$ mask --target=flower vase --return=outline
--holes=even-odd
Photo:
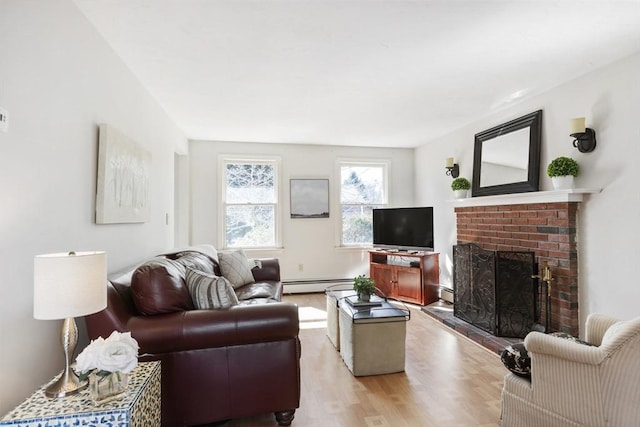
[[[555,190],[559,190],[574,189],[574,177],[570,175],[566,176],[557,176],[551,178],[553,187]]]
[[[358,293],[358,300],[364,302],[369,302],[370,300],[370,295],[365,293]]]
[[[89,385],[90,395],[93,401],[97,404],[102,404],[122,397],[126,391],[128,383],[128,375],[120,372],[106,373],[107,374],[93,372],[89,377]]]
[[[457,199],[463,199],[467,198],[468,190],[464,189],[466,190],[454,190],[454,197]]]

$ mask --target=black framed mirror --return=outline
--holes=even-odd
[[[539,185],[541,135],[542,109],[479,133],[475,135],[472,189],[472,197],[538,191]]]

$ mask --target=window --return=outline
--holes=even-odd
[[[277,243],[278,193],[277,195],[278,163],[274,160],[251,160],[223,159],[223,210],[224,248],[250,248],[275,247]]]
[[[352,246],[371,245],[373,241],[372,230],[372,209],[386,206],[387,200],[386,189],[387,165],[383,163],[340,162],[340,191],[341,213],[342,218],[341,245],[346,246]]]

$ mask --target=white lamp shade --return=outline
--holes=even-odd
[[[34,258],[34,319],[60,319],[82,316],[98,312],[106,308],[107,298],[107,264],[105,252],[79,252],[75,253],[60,253],[39,255]]]
[[[454,157],[448,157],[446,160],[446,167],[449,168],[453,167],[454,165]]]
[[[580,117],[578,118],[574,118],[570,120],[570,135],[577,133],[584,133],[585,131],[585,119],[584,117]]]

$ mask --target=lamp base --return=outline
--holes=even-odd
[[[73,371],[65,372],[63,371],[59,378],[45,389],[45,396],[52,398],[60,398],[77,393],[88,387],[88,381],[81,382]]]
[[[78,333],[77,327],[74,318],[66,318],[63,323],[61,333],[61,340],[64,352],[65,360],[65,366],[58,380],[47,387],[45,391],[46,396],[52,398],[59,398],[74,394],[87,387],[88,381],[81,382],[75,373],[70,367],[70,363],[76,348]]]

